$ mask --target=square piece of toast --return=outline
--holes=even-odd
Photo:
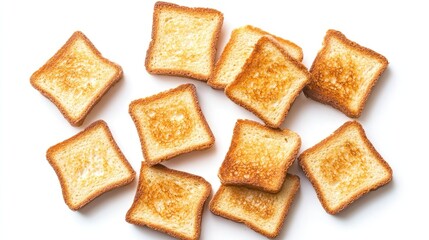
[[[123,72],[121,67],[105,58],[101,54],[90,41],[82,32],[76,31],[70,38],[61,49],[38,70],[32,74],[30,81],[33,87],[35,88],[56,105],[65,118],[74,126],[80,126],[89,112],[107,91],[116,83],[121,79]]]
[[[391,181],[392,177],[392,171],[390,167],[375,149],[371,143],[367,138],[361,124],[355,121],[349,121],[344,124],[331,135],[319,143],[303,152],[299,157],[299,163],[303,170],[315,189],[318,197],[326,211],[331,214],[336,214],[363,195],[384,185]]]
[[[304,65],[294,59],[275,41],[271,37],[263,36],[257,43],[251,55],[247,60],[241,71],[233,82],[228,85],[225,89],[225,93],[231,100],[252,112],[265,122],[266,125],[275,128],[279,127],[282,123],[295,99],[310,79],[310,75]]]
[[[216,45],[223,22],[223,14],[217,10],[206,8],[191,8],[164,2],[157,2],[154,8],[152,34],[152,39],[146,57],[145,65],[148,72],[154,74],[162,74],[189,77],[206,82],[213,70],[216,51]]]
[[[143,226],[147,226],[155,230],[164,232],[176,238],[194,240],[200,238],[202,214],[204,204],[211,192],[211,185],[201,177],[187,173],[170,169],[159,164],[152,166],[142,163],[140,174],[138,187],[133,204],[126,215],[126,221],[130,223]]]
[[[114,140],[112,135],[107,125],[104,121],[100,120],[90,125],[89,127],[72,137],[49,148],[46,155],[47,159],[55,171],[59,179],[61,186],[64,199],[69,208],[73,210],[77,210],[81,208],[98,196],[110,190],[130,183],[135,177],[135,173],[131,166],[124,156]]]
[[[288,129],[272,129],[253,121],[247,120],[238,120],[235,126],[230,147],[220,168],[218,175],[223,185],[242,185],[251,188],[273,193],[280,191],[286,175],[287,170],[295,160],[301,145],[301,140],[298,134]]]
[[[310,70],[312,78],[310,82],[304,89],[304,94],[308,97],[319,102],[330,105],[352,118],[358,118],[362,112],[368,97],[373,87],[388,65],[388,61],[385,57],[346,38],[341,32],[333,30],[328,30],[324,39],[322,48],[317,55]]]
[[[214,70],[207,83],[212,87],[216,89],[223,89],[230,83],[235,80],[236,76],[240,73],[243,66],[246,62],[247,58],[251,55],[253,49],[260,38],[265,35],[273,37],[294,59],[301,62],[303,58],[303,52],[301,48],[294,43],[271,34],[256,27],[249,25],[248,25],[232,30],[231,36],[215,66]]]
[[[136,126],[139,136],[145,160],[149,165],[153,165],[162,161],[167,160],[182,153],[209,148],[213,145],[215,140],[202,112],[199,105],[196,93],[196,87],[192,84],[184,84],[176,88],[145,98],[134,100],[129,107],[129,112]]]
[[[215,214],[234,221],[243,223],[255,231],[269,238],[274,238],[279,234],[287,214],[295,196],[300,186],[300,182],[299,177],[288,173],[280,192],[274,194],[239,186],[231,186],[221,185],[210,203],[210,210]]]

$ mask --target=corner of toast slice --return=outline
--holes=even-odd
[[[291,57],[277,42],[273,41],[271,37],[263,36],[257,43],[251,55],[247,60],[243,68],[234,81],[225,88],[226,95],[234,102],[252,112],[262,120],[267,125],[274,128],[279,127],[285,118],[291,106],[296,98],[310,79],[310,75],[305,66]]]
[[[73,210],[78,210],[100,195],[115,188],[129,184],[135,177],[135,173],[131,166],[122,153],[115,141],[105,121],[99,120],[90,125],[89,127],[70,138],[49,148],[46,155],[47,159],[55,171],[60,182],[64,199],[69,208]]]
[[[181,154],[196,150],[200,150],[210,148],[214,143],[215,139],[202,112],[197,98],[196,89],[193,84],[183,84],[176,88],[165,91],[152,96],[132,101],[129,107],[129,112],[134,122],[138,132],[145,160],[148,164],[153,165],[169,159]]]
[[[201,177],[187,173],[170,169],[159,164],[152,166],[142,163],[141,168],[138,186],[133,204],[126,214],[126,221],[130,223],[143,226],[147,226],[155,230],[164,232],[176,238],[194,240],[199,238],[201,230],[202,211],[205,203],[211,192],[211,185]]]
[[[223,22],[223,14],[215,9],[203,8],[192,8],[164,2],[157,2],[154,7],[152,34],[152,39],[147,51],[145,65],[148,72],[154,74],[161,74],[181,76],[193,78],[198,80],[207,81],[213,69],[216,51],[216,46]]]
[[[296,158],[301,145],[301,140],[298,134],[288,129],[272,129],[253,121],[247,120],[238,120],[235,126],[230,147],[220,168],[218,175],[223,185],[239,185],[264,191],[274,193],[280,191],[286,175],[287,170],[292,164]]]
[[[123,72],[121,67],[105,58],[101,54],[84,34],[77,30],[55,55],[46,62],[42,67],[32,74],[30,81],[33,87],[39,91],[52,102],[54,103],[66,119],[74,126],[80,126],[89,112],[107,91],[116,83],[121,79]]]
[[[298,158],[299,164],[317,192],[318,197],[325,210],[331,214],[336,214],[345,208],[354,201],[370,191],[374,190],[390,182],[392,178],[392,169],[376,150],[366,136],[365,132],[361,124],[356,121],[349,121],[344,124],[328,137],[319,143],[303,152]]]
[[[303,58],[303,50],[297,45],[290,41],[271,34],[259,28],[250,25],[247,25],[237,28],[232,31],[231,36],[215,66],[214,70],[207,83],[212,87],[216,89],[223,89],[234,80],[241,70],[247,59],[251,54],[256,44],[261,37],[266,36],[270,36],[282,46],[287,52],[291,56],[298,61],[301,62]]]
[[[346,36],[340,32],[335,30],[328,30],[324,39],[322,48],[319,52],[314,61],[310,70],[312,79],[308,85],[303,89],[306,96],[312,99],[331,106],[339,110],[351,118],[358,118],[362,112],[373,87],[388,65],[388,60],[382,55],[372,50],[362,46],[346,38]]]
[[[274,194],[261,191],[240,186],[233,186],[221,185],[211,201],[209,206],[212,213],[219,216],[238,222],[243,223],[250,228],[259,233],[269,238],[275,238],[280,232],[287,214],[290,208],[294,198],[300,186],[300,181],[299,177],[288,173],[280,192]]]

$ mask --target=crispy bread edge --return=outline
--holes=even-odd
[[[141,144],[141,146],[145,161],[150,165],[154,165],[161,162],[172,158],[181,154],[187,153],[196,150],[203,150],[214,146],[215,138],[201,109],[198,99],[195,85],[191,84],[183,84],[175,88],[170,89],[148,97],[135,100],[130,103],[129,108],[129,113],[137,129],[137,130]],[[192,148],[188,148],[165,156],[160,158],[152,158],[149,154],[148,150],[149,146],[145,138],[145,132],[138,123],[139,116],[134,115],[133,108],[137,105],[142,103],[147,104],[153,101],[161,99],[167,96],[173,95],[184,91],[191,91],[192,96],[200,119],[203,123],[206,133],[210,136],[210,140],[207,144],[203,144],[199,146]]]
[[[192,174],[168,168],[161,164],[151,166],[142,161],[138,185],[135,197],[132,204],[131,208],[127,211],[125,219],[129,223],[138,225],[142,226],[146,226],[155,230],[163,232],[167,234],[176,238],[194,240],[198,239],[200,235],[201,231],[202,214],[203,214],[204,205],[211,193],[211,184],[202,177]],[[195,224],[196,228],[195,235],[191,237],[177,233],[166,228],[162,225],[150,222],[138,221],[132,218],[133,211],[138,207],[138,200],[141,196],[142,192],[144,176],[144,171],[149,168],[155,168],[161,170],[165,172],[182,178],[191,179],[201,182],[205,187],[205,192],[201,200],[198,204],[198,215],[196,219]]]
[[[215,205],[219,199],[220,196],[224,190],[225,185],[221,185],[210,202],[209,207],[212,213],[221,217],[240,223],[244,223],[248,227],[256,232],[260,233],[269,238],[275,238],[280,232],[290,207],[293,202],[294,198],[300,187],[300,179],[298,176],[291,174],[286,174],[292,177],[291,178],[294,182],[291,195],[289,196],[288,200],[284,206],[281,210],[281,216],[282,214],[281,220],[276,227],[276,230],[273,232],[268,232],[262,229],[257,225],[252,222],[247,221],[242,219],[240,219],[231,214],[227,212],[218,211],[215,209]]]
[[[310,80],[310,74],[304,65],[294,59],[282,48],[280,44],[273,40],[273,38],[268,36],[263,36],[256,44],[255,48],[243,67],[241,72],[237,75],[236,79],[225,88],[225,93],[232,101],[246,109],[251,112],[258,117],[268,126],[274,128],[278,128],[283,122],[289,110],[292,106],[295,100],[299,95],[304,87]],[[251,106],[247,106],[244,102],[232,95],[229,90],[237,85],[237,80],[240,76],[244,74],[246,69],[251,63],[253,59],[255,54],[259,53],[261,46],[267,42],[273,44],[282,54],[282,55],[296,67],[303,72],[304,75],[306,75],[307,80],[301,83],[300,87],[296,89],[291,99],[291,100],[283,111],[281,115],[282,117],[276,122],[272,121],[261,114],[255,108]]]
[[[126,185],[134,180],[136,174],[132,167],[128,161],[125,157],[114,139],[112,134],[106,122],[102,120],[98,120],[92,124],[82,131],[71,137],[51,147],[47,150],[46,157],[49,163],[53,168],[60,182],[61,187],[62,191],[63,197],[66,203],[71,210],[78,210],[102,194],[106,192],[122,186]],[[110,143],[114,146],[115,150],[119,155],[122,162],[128,170],[130,174],[130,177],[121,181],[112,184],[107,186],[88,196],[81,204],[75,205],[71,202],[69,197],[70,193],[68,192],[66,187],[65,182],[66,177],[61,174],[60,168],[54,160],[52,155],[57,151],[59,151],[66,146],[71,142],[75,141],[88,134],[90,134],[90,131],[100,126],[106,132],[109,138]]]
[[[40,92],[53,103],[54,103],[63,115],[66,120],[73,126],[77,127],[82,125],[86,117],[95,105],[100,101],[102,96],[121,79],[123,75],[123,71],[121,66],[111,61],[106,58],[100,53],[89,39],[80,31],[76,31],[58,51],[40,68],[35,72],[34,72],[30,78],[30,82],[33,87]],[[93,98],[89,106],[85,110],[79,117],[75,119],[70,116],[60,101],[56,101],[54,97],[50,93],[46,91],[37,84],[37,80],[39,75],[50,68],[60,58],[67,53],[67,49],[79,38],[83,39],[88,46],[95,55],[103,62],[116,68],[116,73],[106,86],[103,89],[100,94]]]
[[[166,2],[159,1],[154,4],[153,20],[151,40],[147,52],[146,51],[145,66],[147,71],[152,74],[161,74],[174,76],[189,77],[198,80],[203,81],[207,81],[213,71],[214,67],[217,48],[217,44],[223,23],[224,18],[223,13],[217,10],[209,8],[193,7],[188,7]],[[213,34],[211,42],[211,47],[210,56],[211,60],[210,72],[208,76],[193,72],[189,71],[182,70],[168,69],[154,69],[150,67],[150,63],[153,53],[153,48],[155,44],[155,40],[157,37],[159,25],[158,19],[159,13],[163,8],[171,9],[174,11],[180,10],[191,13],[196,14],[214,14],[218,15],[220,19],[218,23],[216,30]]]
[[[388,164],[376,150],[372,144],[367,137],[364,130],[362,126],[359,122],[353,120],[345,123],[336,130],[330,135],[317,144],[301,153],[301,154],[298,158],[298,162],[301,168],[313,186],[320,201],[326,212],[330,214],[334,215],[341,211],[353,202],[358,199],[365,194],[376,189],[385,185],[391,181],[393,176],[392,170]],[[308,154],[321,148],[328,142],[337,137],[337,135],[342,133],[346,131],[350,127],[357,127],[360,134],[367,148],[376,156],[378,161],[385,169],[389,173],[387,178],[383,180],[372,186],[369,186],[361,191],[357,193],[352,197],[350,201],[345,202],[337,208],[332,209],[328,206],[327,201],[321,190],[321,186],[314,176],[310,171],[305,159]]]
[[[351,118],[359,118],[365,106],[367,100],[374,86],[380,77],[387,67],[389,63],[387,59],[382,55],[353,41],[352,41],[339,31],[330,29],[326,34],[323,41],[322,48],[318,53],[310,69],[310,73],[313,73],[313,69],[327,52],[327,47],[331,38],[335,38],[341,42],[345,45],[361,53],[373,57],[379,61],[382,65],[382,66],[371,81],[368,89],[365,93],[363,98],[359,103],[359,108],[357,111],[353,111],[346,107],[341,104],[331,100],[330,98],[311,90],[306,86],[303,91],[306,97],[307,97],[324,104],[329,105],[342,112],[347,116]],[[311,78],[314,79],[314,75],[311,74]]]

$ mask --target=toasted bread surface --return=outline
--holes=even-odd
[[[215,66],[214,70],[207,83],[214,88],[219,89],[224,89],[227,85],[233,81],[240,72],[247,59],[251,54],[258,40],[265,35],[273,37],[292,57],[298,61],[302,61],[303,57],[302,49],[294,43],[271,34],[256,27],[249,25],[247,25],[233,30],[230,39]]]
[[[298,134],[288,129],[283,130],[270,128],[253,121],[247,120],[238,120],[235,126],[230,147],[224,161],[220,167],[218,175],[222,183],[226,185],[241,185],[273,193],[280,191],[283,185],[287,170],[295,160],[301,145],[301,140]]]
[[[290,57],[282,47],[270,37],[263,36],[257,43],[251,55],[247,60],[241,72],[234,81],[225,88],[225,93],[231,100],[252,112],[265,122],[268,126],[276,128],[280,126],[294,101],[304,87],[310,79],[310,75],[304,65]]]
[[[330,105],[352,118],[357,118],[361,115],[368,97],[373,87],[388,65],[388,60],[383,56],[346,38],[341,32],[334,30],[328,30],[324,39],[323,46],[316,57],[310,70],[312,79],[308,85],[303,89],[306,96],[322,103]]]
[[[284,220],[293,201],[294,197],[300,186],[300,181],[298,176],[288,174],[280,192],[274,194],[239,186],[233,186],[221,185],[210,203],[210,210],[215,214],[234,221],[243,223],[255,231],[260,233],[270,238],[276,237],[279,233],[282,227]]]
[[[196,150],[200,150],[208,148],[213,145],[215,140],[213,135],[202,112],[198,102],[195,85],[190,84],[184,84],[178,87],[149,97],[136,100],[132,102],[129,107],[129,112],[136,126],[139,136],[145,160],[150,166],[160,162],[181,154]]]
[[[154,9],[152,35],[152,39],[146,57],[145,65],[148,72],[154,74],[161,74],[183,76],[205,81],[208,79],[213,70],[216,51],[216,45],[223,22],[223,14],[215,9],[203,8],[192,8],[164,2],[156,2]]]
[[[149,227],[158,231],[161,231],[180,239],[198,239],[200,235],[201,229],[202,211],[206,200],[211,192],[211,185],[201,177],[167,168],[160,164],[152,166],[142,163],[138,187],[134,201],[126,216],[126,222]]]
[[[344,124],[331,135],[319,143],[303,152],[299,157],[299,163],[308,178],[317,192],[318,197],[326,211],[331,214],[336,214],[363,195],[384,185],[391,181],[392,177],[392,169],[376,150],[368,139],[361,124],[356,121],[349,121]]]
[[[130,183],[135,178],[135,173],[117,145],[105,121],[99,120],[81,132],[70,138],[49,148],[46,155],[49,162],[54,169],[59,179],[61,186],[64,199],[69,208],[73,210],[77,210],[84,206],[98,196],[110,190]]]
[[[32,74],[30,81],[33,87],[35,88],[56,105],[65,118],[74,126],[80,126],[89,112],[107,91],[117,82],[121,79],[123,72],[121,67],[105,58],[101,54],[90,41],[82,32],[76,31],[69,39],[61,49],[38,70]]]

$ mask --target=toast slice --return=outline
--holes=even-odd
[[[323,46],[316,57],[310,70],[312,77],[311,82],[303,89],[306,96],[312,99],[331,106],[339,110],[351,118],[357,118],[361,115],[368,97],[377,81],[388,65],[388,61],[385,57],[346,38],[341,32],[333,30],[328,30],[324,39]]]
[[[230,39],[226,45],[225,48],[215,66],[214,70],[207,83],[212,87],[216,89],[224,89],[229,83],[233,82],[236,77],[240,72],[247,59],[251,54],[258,40],[265,35],[270,36],[276,40],[293,58],[300,62],[303,60],[303,52],[301,48],[294,43],[276,36],[250,25],[247,25],[233,30]]]
[[[243,68],[234,81],[225,88],[225,93],[231,100],[252,112],[265,122],[268,126],[276,128],[280,126],[294,101],[304,87],[310,79],[310,75],[304,65],[294,59],[275,41],[270,37],[263,36],[257,43],[251,55],[247,60]]]
[[[136,126],[139,136],[145,160],[150,166],[184,153],[210,148],[214,143],[215,139],[207,123],[198,103],[195,86],[191,84],[184,84],[178,87],[149,97],[136,100],[132,102],[129,107],[129,112]]]
[[[57,106],[60,111],[72,126],[80,126],[89,112],[107,91],[116,83],[121,79],[123,72],[121,67],[105,58],[101,54],[90,41],[82,32],[76,31],[69,39],[61,49],[38,70],[32,74],[30,81],[33,87],[39,91]]]
[[[174,237],[181,239],[199,239],[201,228],[202,212],[204,204],[211,192],[211,185],[201,177],[187,173],[170,169],[158,164],[151,167],[142,162],[138,187],[134,201],[126,216],[126,221],[130,223],[149,227],[158,231],[164,232]]]
[[[286,129],[282,130],[278,129],[272,129],[253,121],[247,120],[238,120],[235,126],[230,147],[220,168],[218,175],[223,185],[240,185],[273,193],[279,192],[283,184],[287,170],[295,160],[301,145],[301,140],[298,134],[290,130]]]
[[[384,185],[391,181],[392,177],[392,171],[390,167],[375,149],[371,143],[367,138],[363,128],[357,121],[349,121],[344,124],[331,135],[319,143],[303,152],[299,157],[299,163],[308,178],[317,192],[318,197],[326,211],[331,214],[336,214],[363,195]]]
[[[300,182],[299,177],[291,174],[287,174],[286,179],[280,192],[274,194],[239,186],[231,186],[221,185],[210,203],[210,210],[215,214],[234,221],[243,223],[255,231],[264,235],[270,238],[276,237],[279,233],[282,227],[285,218],[293,201],[294,197],[300,186]]]
[[[217,10],[206,8],[191,8],[164,2],[156,2],[154,9],[152,35],[152,39],[146,57],[145,65],[148,72],[154,74],[162,74],[189,77],[206,82],[213,70],[216,51],[216,45],[223,22],[223,14]]]
[[[135,177],[135,173],[131,166],[124,156],[114,140],[112,135],[105,121],[99,120],[90,125],[89,127],[72,137],[49,148],[46,155],[47,159],[55,171],[59,179],[61,186],[64,199],[69,208],[73,210],[77,210],[81,208],[98,196],[110,190],[130,183]]]

